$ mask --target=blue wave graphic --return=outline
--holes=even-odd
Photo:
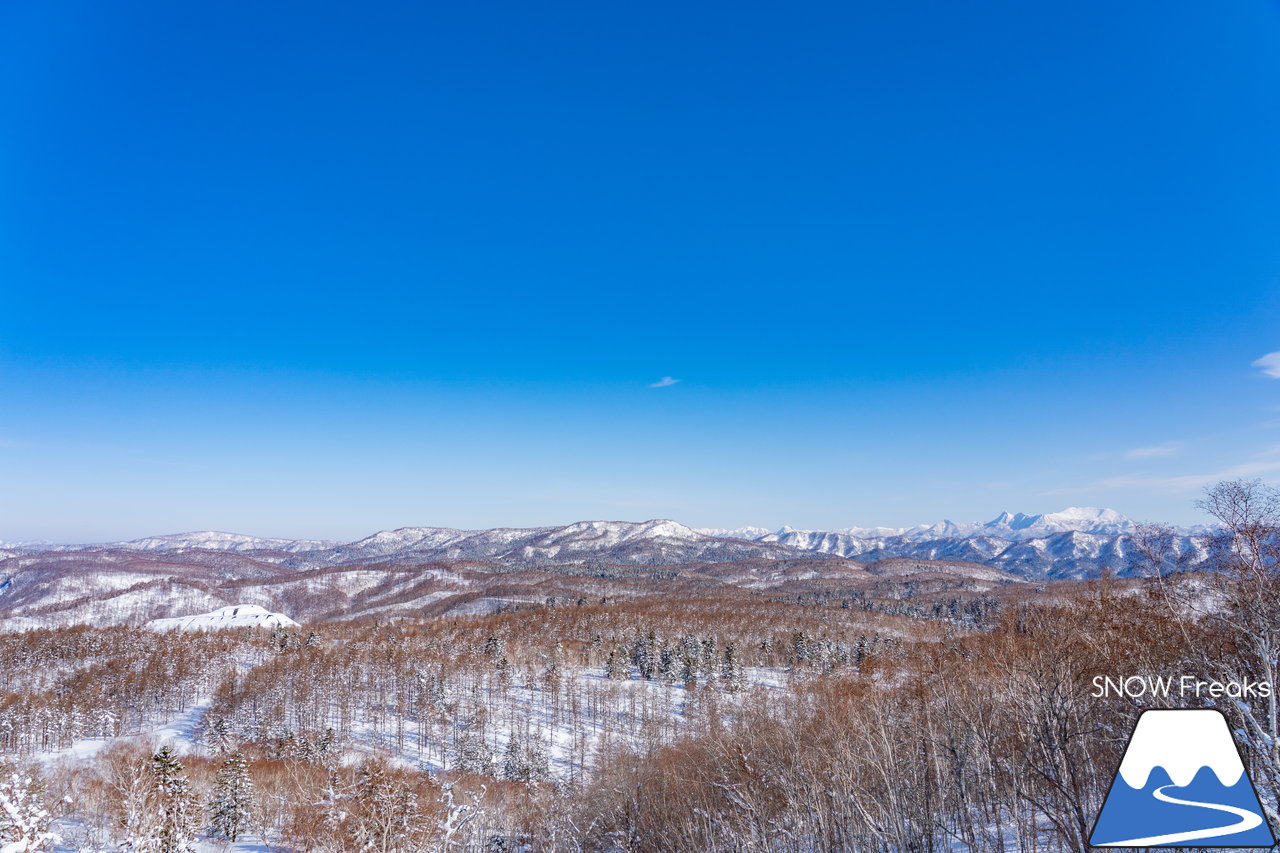
[[[1235,785],[1224,787],[1209,767],[1202,767],[1188,786],[1176,787],[1163,767],[1155,767],[1143,788],[1133,789],[1118,775],[1100,814],[1090,839],[1091,845],[1187,847],[1270,847],[1275,841],[1247,775],[1242,775]]]

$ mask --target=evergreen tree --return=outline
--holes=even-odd
[[[327,755],[336,741],[336,733],[332,727],[327,727],[322,734],[317,743],[317,751],[318,755],[323,756]]]
[[[275,756],[281,758],[291,758],[297,756],[297,741],[296,736],[292,730],[285,730],[282,736],[276,741],[274,752]]]
[[[103,738],[109,738],[118,733],[117,716],[112,710],[105,708],[99,711],[97,715],[97,724],[98,732],[97,736]]]
[[[679,680],[687,687],[691,687],[697,684],[697,659],[695,654],[691,652],[688,648],[682,647],[681,651]]]
[[[625,650],[615,650],[610,652],[606,662],[606,677],[613,679],[625,680],[630,678],[630,667],[628,659],[628,655]]]
[[[501,658],[506,656],[506,652],[505,641],[501,638],[494,636],[489,636],[486,640],[483,650],[483,653],[495,659]]]
[[[277,626],[272,631],[270,638],[271,645],[278,651],[282,652],[288,650],[291,644],[291,638],[289,633],[284,628]]]
[[[193,853],[195,836],[197,831],[197,807],[187,779],[172,747],[165,745],[152,757],[149,768],[151,789],[154,796],[158,812],[151,840],[156,853]]]
[[[470,732],[464,732],[458,736],[455,743],[454,754],[454,765],[457,770],[478,773],[489,773],[492,768],[493,756],[484,740],[480,735]]]
[[[545,743],[540,735],[530,740],[526,745],[526,762],[530,781],[536,781],[545,779],[550,777],[550,758]]]
[[[205,738],[207,743],[220,753],[226,752],[233,740],[229,725],[224,718],[217,717],[210,725],[206,732]]]
[[[701,672],[709,681],[715,678],[717,669],[717,650],[715,640],[707,638],[703,640],[701,644],[698,666]]]
[[[508,741],[503,761],[503,777],[513,781],[528,781],[528,769],[525,762],[520,737],[513,731]]]
[[[721,668],[721,679],[726,689],[735,692],[745,688],[747,684],[745,670],[738,659],[735,644],[731,642],[725,646]]]
[[[676,659],[674,651],[669,647],[664,644],[659,652],[658,673],[662,680],[669,683],[676,677]]]
[[[304,733],[298,736],[295,745],[295,753],[298,758],[304,761],[314,761],[316,757],[316,747],[312,740],[308,735]]]
[[[513,732],[507,744],[503,762],[503,777],[512,781],[531,782],[548,778],[550,774],[550,761],[545,745],[539,736],[527,741],[518,734]]]
[[[811,650],[811,641],[807,634],[803,632],[795,632],[792,637],[792,653],[796,662],[808,662]]]
[[[632,657],[632,662],[638,669],[641,679],[650,680],[654,677],[658,667],[657,652],[658,642],[654,631],[650,631],[647,636],[637,638],[633,648]]]
[[[215,779],[213,798],[209,806],[211,834],[225,838],[234,843],[247,826],[253,811],[253,786],[248,764],[241,752],[237,750],[230,755],[219,769]]]

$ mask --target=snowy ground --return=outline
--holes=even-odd
[[[194,848],[195,853],[281,853],[281,848],[270,846],[256,835],[247,835],[232,843],[222,840],[214,840],[202,839],[197,841]],[[108,853],[108,851],[95,851],[87,848],[64,844],[60,844],[52,847],[52,853]],[[113,850],[109,853],[117,853]]]
[[[37,754],[34,758],[46,766],[59,763],[91,763],[103,749],[116,743],[129,742],[156,747],[168,743],[181,755],[190,754],[198,749],[194,732],[211,706],[207,700],[196,704],[161,724],[143,731],[114,738],[84,738],[63,749]]]
[[[562,705],[553,704],[545,690],[514,686],[491,704],[490,733],[486,739],[499,760],[514,731],[535,736],[547,745],[553,777],[566,778],[589,769],[605,747],[636,746],[642,737],[657,730],[660,737],[674,737],[700,703],[714,703],[717,712],[730,714],[749,693],[728,693],[718,689],[693,688],[651,680],[610,680],[601,668],[578,671],[569,690],[588,706],[583,697],[595,691],[608,697],[599,710],[587,708],[573,720]],[[429,727],[421,731],[414,720],[403,720],[397,731],[389,728],[384,719],[375,724],[366,720],[353,727],[353,741],[347,746],[357,752],[377,752],[432,773],[451,768],[447,747]],[[746,668],[751,688],[767,691],[788,690],[786,669]]]
[[[513,687],[492,703],[491,725],[496,729],[495,745],[505,747],[513,729],[540,733],[550,747],[554,776],[572,767],[583,769],[572,756],[576,736],[587,740],[586,754],[592,757],[605,741],[633,743],[638,732],[648,724],[678,729],[693,703],[708,698],[722,711],[731,711],[746,695],[713,690],[709,698],[702,688],[687,689],[681,684],[670,684],[655,680],[611,680],[598,668],[579,671],[569,691],[581,695],[593,690],[610,695],[605,711],[587,711],[573,724],[565,710],[552,704],[546,691],[525,687]],[[212,704],[208,697],[201,697],[191,706],[164,721],[145,730],[113,738],[84,738],[65,748],[33,756],[42,764],[91,763],[105,747],[125,741],[155,747],[169,743],[180,755],[209,753],[195,735]],[[432,773],[449,769],[440,749],[415,721],[406,719],[393,731],[385,719],[356,722],[348,748],[358,754],[378,752]],[[751,689],[770,691],[787,691],[788,672],[784,669],[746,668]]]

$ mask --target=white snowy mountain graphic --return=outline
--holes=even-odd
[[[1106,800],[1093,828],[1089,844],[1104,847],[1273,847],[1275,842],[1224,716],[1218,710],[1148,710],[1140,716]]]

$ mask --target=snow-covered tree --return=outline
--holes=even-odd
[[[488,655],[495,660],[506,657],[506,645],[504,639],[494,636],[489,636],[486,640],[483,650],[484,654]]]
[[[217,717],[210,722],[204,733],[206,743],[218,753],[225,753],[233,748],[235,740],[227,720],[221,717]]]
[[[677,676],[676,665],[677,660],[675,650],[664,644],[659,652],[658,675],[664,682],[669,683],[673,682]]]
[[[515,781],[527,781],[527,771],[523,759],[523,751],[520,738],[517,732],[512,732],[508,740],[503,760],[502,771],[504,778]]]
[[[735,692],[744,689],[747,685],[747,680],[745,670],[738,658],[735,644],[729,642],[725,647],[721,664],[721,679],[725,688]]]
[[[707,638],[702,640],[700,647],[699,662],[699,669],[708,680],[712,680],[717,676],[718,660],[717,646],[713,639]]]
[[[149,767],[151,786],[157,808],[156,823],[147,848],[157,853],[192,853],[196,834],[198,830],[198,807],[188,781],[172,747],[166,744],[153,755]]]
[[[422,830],[422,817],[416,795],[407,785],[391,779],[378,767],[362,769],[353,803],[355,839],[360,853],[414,853],[421,848],[419,836]]]
[[[1231,654],[1223,654],[1197,643],[1188,651],[1206,677],[1226,683],[1247,683],[1250,678],[1274,686],[1265,701],[1222,703],[1221,709],[1229,717],[1252,765],[1253,781],[1272,791],[1280,791],[1280,705],[1275,686],[1280,680],[1280,489],[1257,480],[1234,480],[1209,486],[1196,506],[1220,523],[1207,538],[1211,573],[1185,573],[1174,530],[1151,525],[1139,531],[1138,544],[1149,573],[1153,575],[1175,621],[1206,625],[1215,635],[1231,638]],[[1280,821],[1280,805],[1273,796],[1263,795],[1260,802],[1272,822]]]
[[[631,650],[631,661],[637,668],[642,679],[648,680],[653,678],[658,667],[657,650],[658,643],[655,632],[651,630],[647,636],[638,637]]]
[[[540,735],[534,737],[526,743],[526,761],[529,771],[530,781],[536,781],[550,778],[550,759],[547,747]]]
[[[464,732],[457,736],[454,749],[454,768],[465,772],[488,773],[492,770],[493,755],[487,744],[479,734],[471,732]]]
[[[0,853],[33,853],[50,849],[61,839],[50,830],[51,817],[41,802],[39,785],[33,779],[15,773],[8,778],[0,781]]]
[[[212,834],[235,842],[251,820],[254,806],[254,791],[248,763],[238,750],[230,755],[219,769],[215,778],[213,795],[209,805],[210,829]]]
[[[607,678],[625,680],[630,678],[631,668],[629,663],[630,655],[626,649],[617,649],[610,652],[606,662],[605,670]]]
[[[540,737],[531,738],[527,741],[514,731],[508,741],[503,762],[503,776],[511,781],[530,782],[547,778],[550,773],[550,763],[546,748]]]
[[[697,657],[686,650],[682,650],[681,653],[679,671],[679,681],[687,687],[695,686],[697,679]]]
[[[469,803],[456,802],[453,784],[446,784],[442,787],[439,800],[442,810],[438,823],[443,851],[464,847],[463,829],[483,813],[479,798],[487,790],[482,786],[479,794],[472,792]]]

